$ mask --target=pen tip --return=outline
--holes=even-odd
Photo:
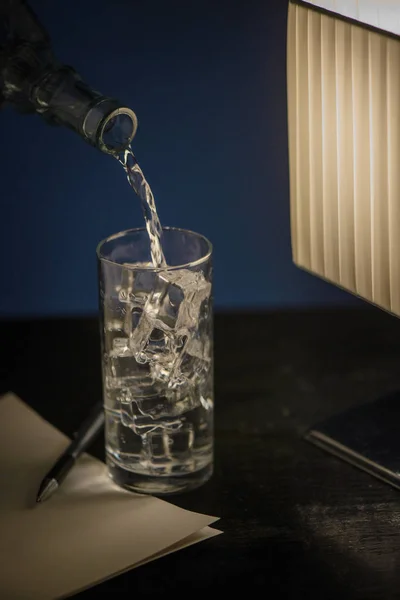
[[[37,503],[43,502],[47,499],[56,491],[58,487],[58,482],[54,479],[50,479],[52,480],[47,480],[39,490],[36,500]]]

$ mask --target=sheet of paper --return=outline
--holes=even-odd
[[[124,571],[211,536],[220,532],[208,527],[218,518],[184,510],[157,498],[130,493],[117,487],[108,477],[103,463],[87,455],[82,456],[55,495],[45,503],[37,505],[35,499],[39,482],[69,442],[67,438],[13,394],[8,394],[0,399],[0,596],[9,600],[52,600],[64,598]]]

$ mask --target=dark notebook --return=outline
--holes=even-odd
[[[347,411],[334,416],[318,424],[306,433],[305,438],[310,442],[395,487],[400,489],[400,390],[377,399],[374,402],[355,407]]]

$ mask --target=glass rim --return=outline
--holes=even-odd
[[[161,231],[174,231],[189,234],[202,239],[206,244],[207,248],[207,252],[198,259],[183,264],[160,267],[154,267],[149,262],[149,266],[143,265],[143,263],[133,264],[123,264],[105,257],[101,251],[103,246],[107,243],[116,239],[121,238],[129,234],[145,231],[148,232],[144,226],[142,227],[132,228],[115,233],[100,241],[96,247],[96,255],[100,261],[129,270],[136,271],[140,270],[143,271],[161,272],[177,270],[201,265],[207,262],[211,256],[213,251],[213,245],[205,236],[197,232],[188,229],[176,227],[163,226]]]

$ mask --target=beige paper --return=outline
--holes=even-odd
[[[54,496],[42,504],[37,505],[35,499],[38,486],[42,478],[65,447],[69,440],[13,394],[7,394],[0,401],[0,597],[9,600],[52,600],[70,595],[123,571],[220,532],[207,527],[218,518],[187,511],[154,497],[133,494],[117,487],[108,477],[103,463],[87,455],[83,455]]]
[[[296,265],[399,317],[400,314],[400,40],[319,12],[315,9],[289,3],[287,49],[291,225],[293,260]],[[371,2],[370,6],[380,7],[376,15],[387,14],[388,3]]]

